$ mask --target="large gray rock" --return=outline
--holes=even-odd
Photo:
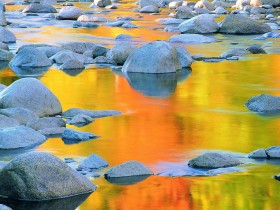
[[[17,126],[15,127],[5,128],[1,128],[0,131],[0,149],[12,149],[27,148],[31,148],[39,145],[43,143],[47,140],[46,137],[41,134],[33,129],[23,126]]]
[[[194,15],[191,11],[185,10],[180,10],[175,13],[175,18],[180,19],[189,19],[194,17]]]
[[[39,116],[39,117],[55,115],[61,113],[62,109],[60,102],[57,98],[43,83],[36,79],[32,78],[24,78],[16,81],[2,91],[0,93],[0,108],[11,108],[20,107],[29,109]]]
[[[280,146],[273,146],[265,150],[266,153],[268,158],[280,158]]]
[[[128,57],[136,48],[136,46],[135,45],[128,42],[120,42],[122,43],[117,43],[114,47],[107,52],[106,57],[115,61],[117,63],[115,64],[123,65]]]
[[[203,35],[197,34],[182,34],[178,35],[174,35],[170,37],[169,41],[172,43],[183,43],[196,44],[207,43],[216,42],[217,40],[215,38],[209,37]]]
[[[63,70],[70,70],[83,69],[85,68],[84,64],[78,60],[74,59],[69,59],[71,60],[68,60],[60,66],[60,69]]]
[[[193,61],[193,60],[190,54],[185,48],[181,46],[177,46],[176,48],[178,56],[178,58],[183,68],[190,67]]]
[[[62,49],[67,50],[69,50],[76,53],[82,54],[87,51],[90,50],[95,50],[97,45],[93,43],[89,42],[70,42],[62,45]]]
[[[268,158],[267,154],[266,153],[265,149],[261,148],[262,149],[258,149],[254,151],[252,151],[252,152],[248,154],[248,158],[258,159],[259,158]]]
[[[29,121],[28,122],[26,125],[28,127],[30,127],[37,131],[46,129],[50,128],[54,128],[65,127],[66,125],[66,124],[62,118],[56,117],[45,117],[41,118],[36,118]]]
[[[19,126],[20,125],[18,121],[15,119],[8,117],[4,115],[0,114],[0,128],[4,128],[9,127]]]
[[[100,136],[95,135],[89,132],[82,132],[71,129],[65,129],[62,135],[62,140],[63,140],[65,144],[74,144],[86,141],[93,139],[99,138]]]
[[[27,67],[47,67],[52,65],[52,61],[42,52],[33,47],[26,47],[28,48],[24,48],[17,53],[10,62],[9,64],[10,66]]]
[[[10,31],[5,28],[0,26],[0,42],[9,43],[14,43],[16,42],[16,38],[14,34]]]
[[[94,0],[94,4],[99,7],[105,7],[109,5],[111,5],[111,0]]]
[[[202,34],[213,33],[217,32],[219,28],[213,16],[209,14],[203,14],[198,16],[197,16],[185,21],[179,25],[179,29],[181,33],[187,33]]]
[[[0,26],[6,26],[7,24],[6,17],[4,11],[0,9]]]
[[[143,164],[137,161],[129,161],[122,164],[116,166],[108,170],[104,175],[106,179],[115,178],[125,177],[136,176],[153,175],[153,172]]]
[[[96,45],[92,50],[92,57],[95,58],[99,56],[106,56],[106,55],[109,50],[108,48],[98,45]]]
[[[25,8],[24,8],[22,12],[25,13],[56,13],[57,11],[54,7],[48,4],[38,3],[40,4],[36,3],[34,3],[29,5]]]
[[[15,55],[11,52],[3,49],[0,49],[0,61],[8,61],[12,60],[12,59],[14,56]]]
[[[153,5],[149,5],[144,7],[143,6],[140,10],[140,13],[159,13],[159,8]]]
[[[95,154],[90,155],[89,157],[82,161],[80,165],[79,164],[79,168],[87,169],[91,169],[98,170],[105,168],[109,166],[108,162],[99,156]]]
[[[72,6],[65,6],[67,7],[63,7],[60,11],[57,17],[58,19],[69,20],[77,20],[79,17],[80,16],[84,14],[82,10],[80,8]]]
[[[15,107],[17,108],[12,108],[0,109],[0,114],[3,115],[7,116],[7,117],[15,119],[21,124],[25,124],[32,119],[37,118],[37,115],[32,111],[28,109],[19,107]]]
[[[176,71],[182,68],[182,67],[178,58],[177,52],[175,48],[168,43],[164,41],[158,41],[146,44],[136,49],[127,59],[122,69],[123,72],[156,73],[171,73]]]
[[[261,114],[271,114],[280,112],[280,97],[267,94],[261,94],[263,95],[255,96],[253,97],[248,100],[245,105],[249,110],[260,113]]]
[[[94,110],[88,110],[76,108],[72,108],[62,113],[62,116],[66,118],[72,118],[76,116],[81,114],[89,116],[93,118],[99,118],[111,116],[120,115],[121,113],[120,111],[112,110],[102,110],[98,111]]]
[[[62,198],[79,195],[80,194],[89,194],[96,190],[96,186],[85,177],[84,177],[72,169],[66,164],[63,161],[52,155],[44,152],[34,152],[21,155],[15,158],[8,164],[4,167],[0,173],[1,180],[0,187],[0,195],[9,197],[9,198],[18,200],[35,201],[41,201]]]
[[[220,24],[220,28],[219,31],[220,33],[233,34],[261,34],[266,33],[271,31],[271,28],[267,24],[256,21],[243,15],[237,14],[228,14]]]
[[[242,164],[242,162],[236,158],[231,155],[227,154],[216,153],[214,152],[210,152],[199,156],[189,161],[188,165],[191,167],[198,168],[204,168],[211,169],[228,167],[235,166]]]
[[[63,50],[61,51],[60,51],[51,57],[49,58],[52,60],[56,63],[59,64],[63,64],[70,60],[77,60],[82,63],[85,64],[92,63],[93,61],[94,60],[84,55],[77,53],[74,52],[69,50]]]

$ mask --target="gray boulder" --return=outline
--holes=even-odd
[[[235,166],[242,164],[242,162],[236,158],[231,155],[227,154],[216,153],[214,152],[210,152],[199,156],[189,161],[188,165],[191,167],[198,168],[204,168],[211,169],[228,167]]]
[[[55,115],[61,113],[62,109],[61,105],[59,101],[55,95],[40,81],[34,78],[24,78],[16,81],[6,88],[0,93],[0,108],[11,108],[20,107],[29,109],[35,113],[39,117]]]
[[[214,11],[215,14],[226,14],[229,12],[227,10],[222,7],[217,7]]]
[[[89,42],[70,42],[62,45],[62,49],[67,50],[69,50],[76,53],[82,54],[87,51],[90,50],[95,50],[97,45],[93,43]]]
[[[27,67],[47,67],[52,65],[52,63],[50,59],[42,52],[33,47],[27,47],[25,48],[24,48],[17,53],[10,62],[9,64],[10,66]]]
[[[60,69],[63,70],[71,70],[80,69],[84,69],[85,67],[83,63],[78,60],[74,59],[69,59],[71,60],[68,60],[60,66]]]
[[[152,5],[156,7],[160,7],[159,6],[156,0],[140,0],[139,3],[140,8],[142,8],[146,6]]]
[[[181,46],[177,46],[176,48],[178,56],[178,58],[183,68],[190,67],[193,62],[193,60],[190,54],[185,48]]]
[[[194,15],[191,11],[185,10],[180,10],[175,13],[175,18],[180,19],[189,19],[194,17]]]
[[[43,46],[41,47],[37,47],[37,49],[45,54],[47,54],[45,55],[49,58],[51,57],[60,51],[62,51],[62,49],[58,47],[54,46]]]
[[[65,129],[62,135],[62,140],[63,140],[65,144],[74,144],[93,139],[95,139],[101,137],[88,132],[82,132],[71,129]]]
[[[261,148],[262,149],[258,149],[254,151],[252,151],[252,152],[248,154],[248,158],[258,159],[259,158],[268,158],[267,154],[266,153],[265,149]]]
[[[249,47],[245,49],[248,51],[253,54],[267,54],[265,50],[263,49],[261,45],[251,45],[253,46],[249,46]]]
[[[91,193],[96,190],[96,186],[85,177],[84,177],[72,169],[66,164],[63,161],[52,155],[44,152],[34,152],[30,153],[26,153],[15,158],[8,164],[4,167],[0,173],[1,180],[0,187],[0,195],[8,197],[12,199],[31,201],[39,201],[56,199]]]
[[[81,126],[86,125],[94,121],[92,117],[82,114],[80,114],[73,117],[73,118],[66,121],[66,123],[70,125],[74,125]]]
[[[262,114],[271,114],[280,112],[280,97],[267,94],[261,94],[263,95],[255,96],[253,97],[248,100],[245,105],[249,110]]]
[[[61,137],[62,135],[62,134],[66,128],[64,127],[54,127],[50,128],[47,128],[40,130],[37,131],[39,132],[43,135],[49,137]]]
[[[239,48],[235,48],[230,50],[226,52],[225,52],[220,55],[220,58],[224,58],[227,59],[225,58],[236,57],[241,57],[245,56],[249,54],[249,51],[245,50],[247,49]]]
[[[108,58],[103,56],[99,56],[94,59],[94,63],[97,64],[104,65],[102,64],[109,65],[117,65],[114,60]]]
[[[122,69],[123,72],[156,73],[168,73],[175,72],[182,68],[182,67],[178,58],[177,52],[175,48],[168,43],[164,41],[157,41],[150,43],[146,44],[136,49],[133,53],[129,55]],[[145,63],[145,65],[142,64]]]
[[[11,52],[3,49],[0,49],[0,61],[8,61],[12,60],[12,59],[14,56],[15,55]]]
[[[33,129],[23,126],[17,126],[15,127],[5,128],[1,128],[0,131],[0,149],[5,149],[3,150],[11,149],[28,148],[32,148],[39,145],[43,143],[47,140],[46,137],[41,134]]]
[[[181,33],[187,33],[200,34],[213,33],[217,32],[219,28],[213,16],[209,14],[203,14],[198,16],[197,16],[185,21],[179,25],[179,29]]]
[[[77,21],[82,22],[106,22],[109,20],[107,19],[102,17],[87,15],[81,15],[77,20]]]
[[[197,34],[182,34],[178,35],[174,35],[170,37],[169,41],[172,43],[181,43],[196,44],[207,43],[216,42],[217,40],[215,38],[209,37],[203,35]]]
[[[153,5],[149,5],[144,7],[143,6],[140,10],[140,13],[159,13],[159,8]]]
[[[111,116],[120,115],[121,113],[121,112],[114,110],[102,110],[98,111],[81,109],[77,108],[72,108],[62,113],[62,116],[66,118],[72,118],[76,116],[81,114],[89,116],[93,118],[99,118]]]
[[[80,16],[84,14],[82,10],[80,8],[72,6],[65,6],[67,7],[63,7],[60,11],[57,17],[57,19],[68,20],[77,20],[79,17]]]
[[[52,60],[56,63],[59,64],[63,64],[70,60],[77,60],[82,63],[85,64],[92,63],[93,61],[93,59],[87,57],[87,56],[80,54],[74,52],[69,50],[64,50],[60,51],[51,57],[49,58]]]
[[[5,28],[4,28],[0,26],[0,42],[9,43],[14,43],[16,42],[16,38],[14,34],[10,31]]]
[[[220,28],[219,31],[220,33],[233,34],[261,34],[266,33],[271,31],[271,28],[267,24],[256,21],[247,17],[243,15],[237,14],[228,14],[220,24]]]
[[[39,3],[34,3],[29,5],[25,8],[24,8],[22,12],[25,13],[56,13],[57,11],[54,7],[48,4],[41,3],[37,4]]]
[[[106,57],[115,61],[116,64],[123,65],[128,57],[136,48],[136,46],[135,45],[128,42],[121,42],[123,43],[118,43],[111,49],[107,52]]]
[[[0,128],[4,128],[18,126],[20,125],[18,121],[15,119],[8,117],[4,115],[0,114]]]
[[[82,161],[80,165],[79,164],[79,168],[86,169],[90,169],[99,170],[105,168],[109,166],[108,162],[99,156],[95,154],[90,155],[89,157]]]
[[[96,45],[92,50],[92,57],[95,58],[99,56],[106,56],[106,55],[109,50],[108,48],[98,45]]]
[[[143,164],[137,161],[129,161],[122,164],[116,166],[108,170],[104,175],[105,178],[107,179],[114,178],[127,177],[134,176],[138,176],[153,175],[153,172]]]
[[[194,7],[195,9],[198,8],[204,8],[209,10],[212,11],[215,9],[214,5],[210,2],[205,0],[201,0],[197,2]]]
[[[6,17],[4,11],[0,9],[0,26],[6,26],[7,24]]]
[[[111,5],[112,1],[111,3],[111,0],[94,0],[94,4],[99,7],[105,7],[109,5]]]
[[[32,119],[37,118],[37,115],[32,111],[28,109],[19,107],[15,107],[17,108],[12,108],[0,109],[0,114],[3,115],[8,116],[6,117],[12,118],[16,120],[21,124],[25,125],[26,123]]]
[[[280,146],[273,146],[265,150],[266,153],[268,158],[280,158]]]
[[[41,118],[36,118],[29,121],[28,122],[26,125],[26,126],[34,129],[35,130],[41,130],[49,128],[54,128],[65,127],[66,125],[66,124],[62,118],[56,117],[45,117]]]

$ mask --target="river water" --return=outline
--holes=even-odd
[[[136,75],[126,78],[117,67],[89,65],[85,70],[74,75],[62,71],[54,66],[38,77],[60,100],[64,110],[75,107],[96,110],[113,109],[124,113],[119,116],[98,119],[93,123],[82,128],[70,127],[83,131],[91,132],[102,137],[98,139],[73,145],[65,145],[60,138],[52,138],[36,149],[49,152],[61,158],[70,157],[77,159],[97,154],[105,159],[113,166],[129,160],[140,160],[155,172],[165,163],[180,163],[185,162],[206,150],[220,150],[246,154],[258,148],[266,148],[280,143],[280,117],[263,117],[248,111],[244,105],[250,97],[265,93],[280,95],[280,56],[279,52],[280,40],[268,39],[261,42],[252,40],[255,36],[226,36],[218,34],[214,36],[222,42],[208,44],[184,45],[192,55],[199,54],[207,56],[216,56],[235,47],[246,47],[251,44],[266,43],[268,55],[251,55],[239,61],[226,61],[217,63],[195,62],[190,69],[166,76],[154,76]],[[262,162],[248,167],[242,172],[209,177],[173,177],[153,176],[141,182],[131,185],[118,185],[107,182],[104,178],[91,179],[99,187],[85,202],[78,207],[79,210],[98,209],[108,210],[145,209],[183,210],[192,209],[212,209],[273,210],[280,209],[280,185],[272,176],[280,172],[279,162],[270,163]],[[129,34],[135,36],[133,42],[138,45],[157,40],[168,40],[174,33],[162,32],[164,26],[154,20],[169,17],[166,9],[160,16],[141,14],[142,18],[132,22],[140,27],[136,29],[126,29],[101,26],[95,29],[76,29],[69,27],[70,21],[62,21],[58,24],[36,28],[10,28],[17,35],[17,43],[9,46],[13,51],[23,44],[32,43],[58,44],[69,41],[81,41],[98,43],[111,47],[117,42],[113,39],[119,34]],[[136,18],[137,13],[131,12],[137,6],[131,3],[121,4],[120,8],[101,16],[112,19],[118,16],[131,16]],[[0,70],[0,83],[7,85],[20,78],[8,66]],[[77,6],[85,10],[102,11],[90,9],[88,3],[73,3]],[[23,6],[7,6],[9,14]],[[232,41],[240,43],[236,45],[230,45]]]

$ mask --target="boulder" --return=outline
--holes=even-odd
[[[133,53],[129,55],[122,69],[123,72],[156,73],[168,73],[175,72],[182,68],[182,67],[178,58],[177,52],[175,48],[168,43],[164,41],[157,41],[150,43],[146,44],[136,49]],[[145,63],[145,65],[142,64]]]
[[[15,126],[17,127],[1,128],[0,129],[0,149],[4,150],[13,149],[28,148],[32,148],[39,145],[43,143],[47,140],[47,138],[38,132],[33,129],[23,126]]]
[[[153,175],[153,172],[143,164],[137,161],[129,161],[111,168],[104,174],[104,176],[106,179],[115,178],[127,177],[134,176],[138,176]]]
[[[83,126],[88,124],[94,121],[92,117],[82,114],[80,114],[73,117],[73,118],[66,121],[67,124],[72,125]]]
[[[85,67],[83,63],[78,60],[74,59],[69,59],[71,60],[68,60],[60,66],[61,71],[62,70],[66,70],[79,69],[84,69]]]
[[[183,5],[181,4],[184,2],[180,1],[173,1],[168,4],[170,10],[171,9],[175,9]]]
[[[259,158],[268,158],[267,154],[266,153],[265,149],[261,148],[262,149],[258,149],[254,151],[252,151],[252,152],[248,154],[248,158],[258,159]]]
[[[98,111],[81,109],[77,108],[72,108],[62,113],[62,116],[66,118],[72,118],[76,116],[81,114],[89,116],[93,118],[100,118],[104,117],[113,116],[121,114],[121,112],[114,110],[104,110]]]
[[[197,2],[194,7],[195,9],[198,8],[204,8],[209,10],[212,11],[215,9],[214,5],[210,2],[205,0],[201,0]]]
[[[250,5],[250,1],[252,0],[237,0],[235,5],[237,10],[243,10],[245,6]]]
[[[15,107],[17,108],[12,108],[0,109],[0,114],[3,115],[8,116],[6,117],[12,118],[16,120],[21,124],[25,125],[26,123],[32,119],[37,118],[37,115],[32,111],[28,109],[19,107]]]
[[[262,6],[262,0],[250,0],[250,5],[255,7],[259,7]]]
[[[72,169],[66,164],[63,161],[52,155],[44,152],[31,152],[18,156],[5,166],[0,173],[1,180],[0,187],[0,195],[8,197],[12,199],[31,201],[39,201],[56,199],[91,193],[96,190],[96,186],[85,177]]]
[[[175,18],[180,19],[189,19],[194,17],[194,15],[191,11],[185,10],[180,10],[175,13]]]
[[[41,3],[37,4],[39,3],[33,3],[29,5],[25,8],[24,8],[22,12],[25,13],[56,13],[57,11],[54,7],[48,4]]]
[[[159,13],[159,8],[153,5],[149,5],[144,7],[143,6],[140,10],[140,13]]]
[[[101,137],[88,132],[82,132],[66,128],[68,129],[65,129],[62,135],[62,140],[63,140],[65,144],[74,144],[86,141],[93,139],[95,139]]]
[[[81,54],[76,53],[69,50],[63,50],[61,51],[60,51],[51,57],[49,58],[52,60],[56,63],[59,64],[63,64],[70,60],[77,60],[81,63],[84,64],[93,63],[93,59]]]
[[[135,45],[128,42],[120,42],[122,43],[117,43],[114,47],[107,52],[106,57],[115,61],[116,64],[123,65],[128,57],[136,48],[136,46]]]
[[[9,64],[10,66],[27,67],[47,67],[52,65],[52,61],[42,52],[33,47],[28,47],[24,48],[17,53],[10,62]]]
[[[280,111],[280,97],[267,94],[261,94],[263,95],[255,96],[253,97],[248,100],[245,105],[249,110],[262,114],[270,114],[279,113]]]
[[[0,114],[0,128],[4,128],[18,126],[20,125],[18,121],[15,119],[8,117],[4,115]]]
[[[182,34],[178,35],[174,35],[170,37],[169,41],[172,43],[181,43],[194,44],[207,43],[216,42],[217,40],[215,38],[209,37],[203,35],[197,34]]]
[[[97,46],[96,44],[89,42],[70,42],[62,45],[62,49],[67,50],[69,50],[76,53],[82,54],[87,51],[90,50],[95,50]]]
[[[14,43],[16,42],[16,38],[14,34],[10,31],[5,28],[4,28],[0,26],[0,42],[9,43]]]
[[[106,56],[106,55],[109,50],[108,48],[98,45],[96,45],[92,50],[92,57],[95,58],[99,56]]]
[[[241,57],[245,56],[249,54],[249,51],[245,50],[247,49],[239,48],[235,48],[230,50],[226,52],[225,52],[220,55],[220,58],[224,58],[226,59],[232,57]]]
[[[108,58],[103,56],[99,56],[94,59],[94,63],[97,64],[104,65],[102,64],[109,65],[117,65],[114,60]]]
[[[176,49],[178,56],[178,58],[183,68],[190,67],[193,62],[193,60],[190,54],[185,48],[181,46],[177,46]]]
[[[242,162],[236,158],[231,155],[227,154],[218,153],[214,152],[210,152],[199,156],[189,161],[188,165],[191,167],[198,168],[204,168],[211,169],[228,167],[235,166],[242,164]]]
[[[273,158],[271,159],[276,158],[280,158],[280,146],[273,146],[265,150],[266,153],[268,158]]]
[[[0,49],[0,61],[8,61],[12,60],[12,59],[14,56],[15,55],[11,52],[3,49]]]
[[[84,14],[82,10],[77,7],[71,6],[65,6],[67,7],[63,7],[60,11],[57,17],[57,19],[66,20],[77,20],[79,17],[80,16]]]
[[[140,0],[139,3],[140,8],[142,8],[146,6],[152,5],[156,7],[160,7],[159,6],[156,0]]]
[[[82,22],[77,21],[73,22],[73,28],[97,28],[99,25],[97,23],[93,22]]]
[[[77,21],[82,22],[107,22],[108,20],[108,19],[101,17],[94,16],[88,15],[81,15],[77,20]]]
[[[253,54],[267,54],[265,50],[263,49],[261,45],[253,45],[245,49],[248,51]]]
[[[181,33],[203,34],[213,33],[217,32],[219,28],[213,16],[209,14],[204,14],[197,16],[185,21],[179,25],[179,29]]]
[[[6,26],[7,24],[6,17],[4,11],[0,9],[0,26]]]
[[[262,8],[263,7],[254,6],[250,11],[250,13],[255,15],[262,14],[266,14],[266,9]]]
[[[45,54],[47,54],[45,55],[49,58],[51,57],[60,51],[62,51],[62,49],[58,47],[54,46],[43,46],[41,47],[37,47],[37,49]]]
[[[41,130],[38,130],[38,132],[39,132],[43,135],[49,137],[61,137],[62,135],[62,134],[66,128],[64,127],[53,127],[51,128],[45,128]]]
[[[61,113],[62,109],[61,105],[59,101],[55,95],[40,81],[34,78],[24,78],[16,81],[2,91],[0,93],[0,108],[11,108],[20,107],[24,108],[29,109],[35,113],[39,117],[55,115]]]
[[[94,4],[99,7],[105,7],[109,5],[111,5],[112,1],[111,3],[111,0],[94,0]]]
[[[28,122],[26,125],[28,127],[32,128],[37,131],[49,128],[54,128],[65,127],[66,125],[66,124],[62,118],[56,117],[44,117],[42,118],[36,118],[29,121]]]
[[[99,156],[95,154],[90,155],[89,157],[82,161],[80,165],[79,164],[79,168],[85,169],[89,169],[100,170],[109,166],[108,162]]]
[[[233,34],[261,34],[266,33],[271,31],[271,28],[267,24],[256,21],[249,18],[243,15],[237,14],[228,14],[220,24],[220,28],[219,31],[220,33]]]

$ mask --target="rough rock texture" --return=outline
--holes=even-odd
[[[108,48],[98,45],[96,45],[92,50],[92,57],[95,58],[99,56],[106,56],[106,55],[109,50]]]
[[[8,61],[12,60],[12,59],[14,56],[15,55],[11,52],[3,49],[0,49],[0,61]]]
[[[29,109],[34,112],[37,116],[41,117],[46,116],[50,116],[61,113],[62,109],[60,102],[57,98],[43,83],[36,79],[32,78],[24,78],[19,80],[18,80],[13,83],[2,91],[0,93],[0,108],[11,108],[20,107]]]
[[[0,204],[0,210],[13,210],[11,208],[2,204]]]
[[[81,15],[77,20],[77,21],[82,22],[107,22],[108,20],[108,19],[100,17],[88,15]]]
[[[85,64],[93,62],[93,59],[87,57],[87,56],[80,54],[74,52],[69,50],[63,50],[61,51],[60,51],[51,57],[49,58],[52,60],[56,63],[59,64],[63,64],[72,59],[77,60],[82,63]]]
[[[181,46],[177,46],[176,48],[178,56],[178,58],[183,68],[190,67],[193,61],[193,60],[190,54],[185,48]]]
[[[9,46],[6,44],[2,42],[0,42],[0,49],[6,50],[9,51]]]
[[[15,107],[17,108],[12,108],[0,109],[0,114],[15,119],[21,124],[25,124],[30,120],[38,117],[37,116],[33,111],[32,111],[28,109],[19,107]]]
[[[66,125],[66,124],[62,118],[54,117],[45,117],[41,118],[36,118],[29,121],[28,122],[26,125],[28,127],[34,128],[32,129],[39,131],[37,130],[42,130],[48,128],[52,128],[65,127]]]
[[[68,110],[64,112],[63,112],[62,116],[67,118],[71,118],[81,114],[89,116],[93,118],[100,118],[104,117],[113,116],[121,114],[121,112],[114,110],[99,110],[101,111],[88,110],[76,108],[72,108]]]
[[[0,114],[0,128],[4,128],[9,127],[19,126],[20,125],[18,121],[15,119],[8,117],[4,115]]]
[[[122,43],[117,43],[114,47],[107,52],[106,57],[115,61],[117,63],[115,64],[123,65],[128,57],[136,48],[136,46],[135,45],[128,42],[120,42]]]
[[[278,6],[279,8],[280,4],[280,0],[262,0],[263,5],[270,5],[275,7]]]
[[[171,36],[169,40],[172,44],[173,42],[182,43],[187,43],[194,44],[207,43],[216,42],[217,40],[215,38],[209,37],[203,35],[197,34],[181,34],[179,35],[175,35]]]
[[[1,182],[0,185],[0,195],[6,196],[10,198],[20,200],[37,201],[48,200],[67,197],[83,194],[91,193],[96,190],[96,186],[87,179],[72,169],[60,159],[50,154],[42,152],[34,152],[30,153],[26,153],[15,158],[8,164],[3,169],[0,173]]]
[[[14,43],[16,42],[16,38],[14,34],[10,31],[5,28],[4,28],[0,26],[0,42],[9,43]]]
[[[266,153],[268,158],[280,158],[280,146],[273,146],[265,150]]]
[[[268,158],[267,154],[266,153],[265,149],[261,148],[262,149],[258,149],[254,151],[252,151],[252,152],[248,154],[248,158],[255,158],[253,159],[262,158]]]
[[[56,137],[61,137],[62,135],[62,134],[66,128],[64,127],[53,127],[51,128],[47,128],[40,130],[37,131],[41,133],[41,134],[46,136],[49,137],[55,136]]]
[[[26,13],[56,13],[57,11],[54,7],[48,4],[42,4],[44,3],[37,4],[39,3],[34,3],[29,5],[21,12]]]
[[[54,46],[43,46],[41,47],[37,47],[37,49],[45,54],[47,54],[45,55],[49,58],[54,55],[60,51],[62,51],[62,49],[58,47]]]
[[[227,167],[236,166],[242,164],[242,162],[232,156],[233,155],[217,153],[213,152],[209,152],[199,156],[189,161],[188,165],[191,167],[198,168],[204,168],[211,169]]]
[[[26,148],[30,148],[41,144],[47,140],[46,137],[41,134],[33,129],[23,126],[15,126],[17,127],[4,128],[0,129],[0,149],[13,149]]]
[[[175,48],[168,43],[164,41],[158,41],[146,44],[136,49],[127,59],[122,69],[123,72],[156,73],[171,73],[176,71],[182,68],[182,67],[178,58],[177,52]],[[145,63],[145,65],[142,64]]]
[[[82,54],[87,51],[89,50],[93,50],[97,48],[96,47],[97,45],[93,43],[89,42],[70,42],[62,45],[62,49],[67,50],[69,50],[76,53]]]
[[[215,9],[214,5],[210,2],[205,0],[201,0],[197,2],[194,7],[195,9],[198,8],[203,8],[207,9],[211,11]]]
[[[248,51],[253,54],[267,54],[265,50],[263,49],[261,45],[253,45],[245,49]]]
[[[79,166],[79,168],[88,169],[92,169],[99,170],[105,168],[109,166],[108,162],[99,156],[95,154],[93,154],[91,155],[83,161],[82,162]]]
[[[72,6],[65,6],[67,7],[63,7],[60,11],[57,17],[57,19],[70,20],[77,20],[79,16],[80,16],[84,14],[82,10],[80,8]]]
[[[85,67],[83,63],[78,60],[74,59],[69,59],[71,60],[68,60],[60,66],[61,71],[62,70],[66,70],[79,69],[84,69]]]
[[[209,14],[204,14],[197,16],[185,21],[179,25],[179,29],[181,33],[188,33],[201,34],[214,33],[218,31],[219,27],[215,20],[213,16]]]
[[[256,21],[247,17],[243,15],[235,14],[228,14],[220,24],[220,28],[219,31],[220,33],[233,34],[261,34],[266,33],[271,31],[271,28],[267,24]]]
[[[82,114],[80,114],[75,116],[71,119],[66,121],[67,124],[74,125],[78,125],[76,126],[82,125],[86,125],[94,121],[92,117]]]
[[[108,170],[104,175],[106,179],[115,178],[125,177],[136,176],[149,175],[153,175],[153,172],[143,164],[137,161],[129,161],[124,163],[111,168],[111,169]]]
[[[17,53],[10,62],[9,64],[10,66],[27,67],[47,67],[52,65],[52,62],[44,53],[33,47],[28,47],[24,48]]]
[[[263,95],[255,96],[253,97],[248,100],[245,105],[249,110],[263,114],[271,114],[280,112],[280,97],[267,94],[261,94]]]
[[[86,141],[93,139],[95,139],[101,137],[88,132],[82,132],[71,129],[65,129],[62,135],[62,140],[63,140],[65,144],[73,144],[81,142]]]

